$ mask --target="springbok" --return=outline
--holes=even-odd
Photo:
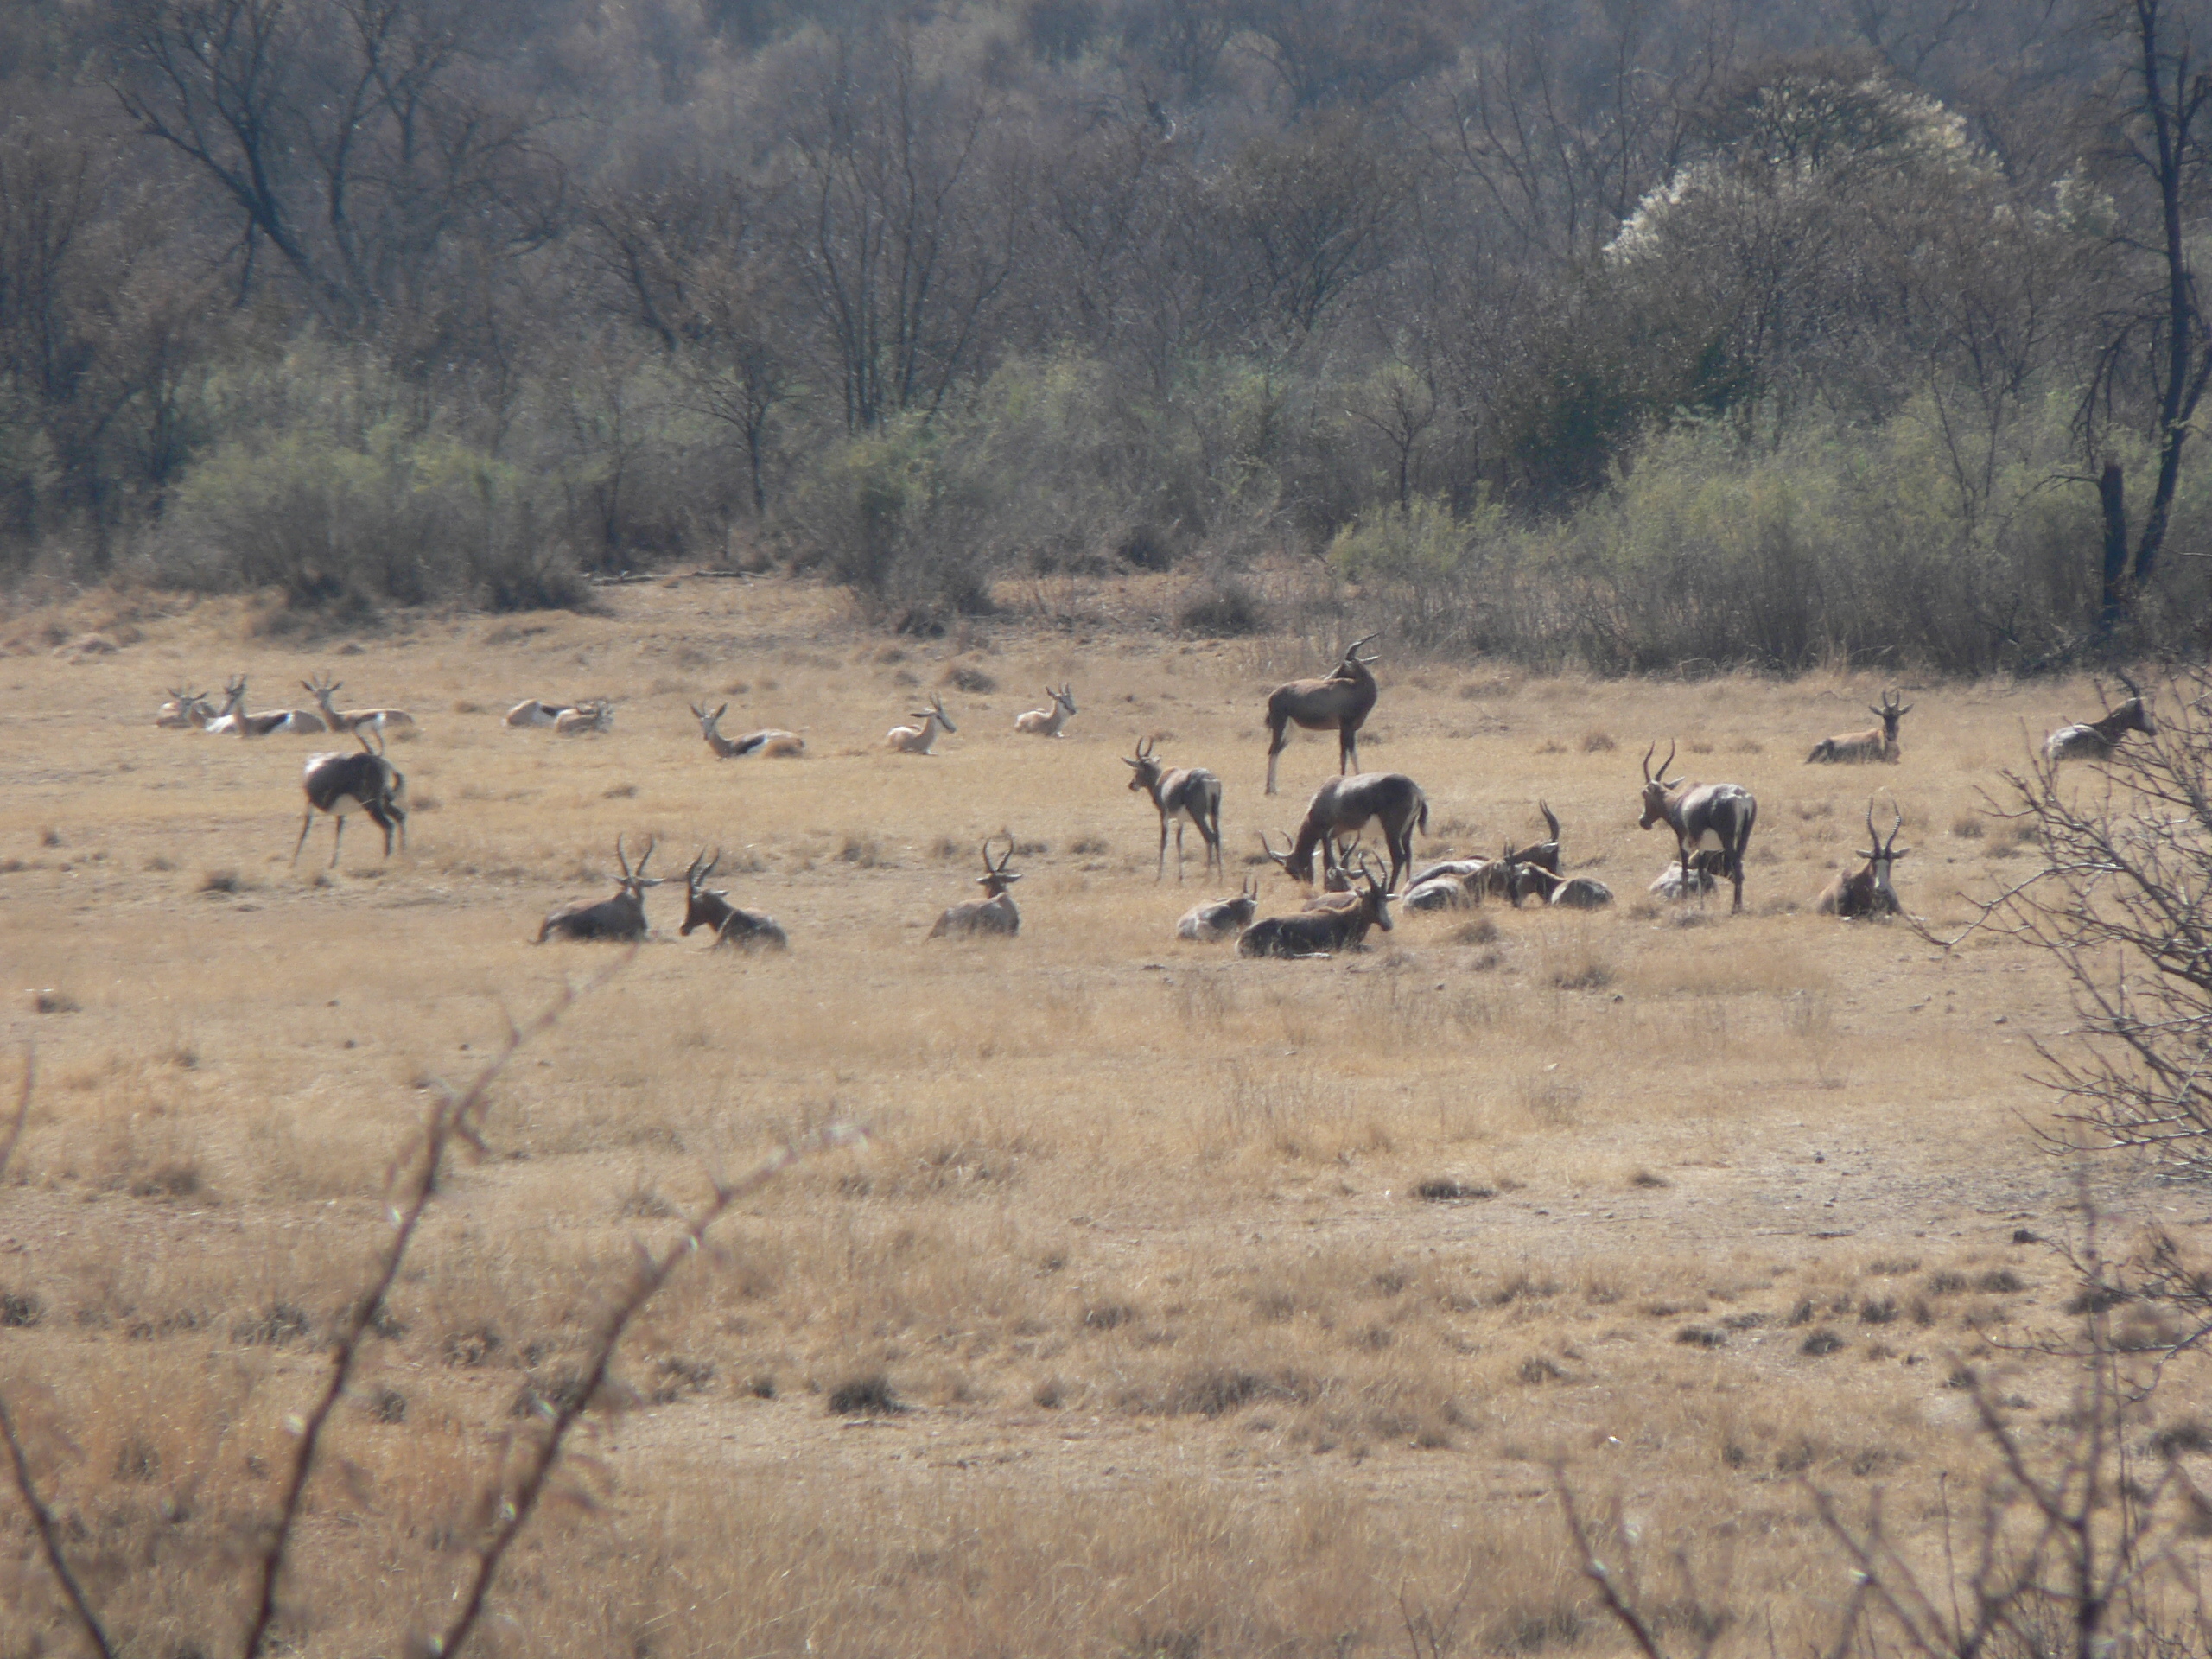
[[[887,734],[886,747],[893,752],[924,755],[932,755],[934,744],[940,734],[957,734],[957,728],[945,714],[940,696],[931,694],[926,709],[910,712],[910,718],[922,722],[918,727],[896,726]]]
[[[1160,832],[1155,880],[1164,879],[1164,860],[1171,821],[1174,826],[1179,882],[1183,880],[1183,825],[1185,818],[1198,828],[1205,847],[1205,870],[1222,868],[1220,817],[1223,787],[1217,777],[1206,768],[1164,768],[1154,755],[1154,739],[1141,740],[1133,756],[1123,759],[1134,770],[1128,790],[1149,793],[1159,814]]]
[[[208,702],[204,693],[188,691],[181,687],[171,687],[169,701],[159,707],[154,723],[157,728],[185,728],[203,729],[219,715],[216,708]]]
[[[1364,861],[1357,903],[1346,908],[1305,910],[1292,915],[1262,919],[1246,930],[1238,941],[1239,956],[1246,957],[1299,957],[1326,955],[1361,945],[1371,926],[1391,931],[1390,893],[1377,874],[1370,860]]]
[[[1251,925],[1256,912],[1258,887],[1255,879],[1247,877],[1238,896],[1196,906],[1179,918],[1175,935],[1181,939],[1212,943],[1237,935]]]
[[[1904,823],[1902,810],[1892,803],[1897,821],[1885,841],[1874,827],[1874,800],[1869,797],[1866,820],[1871,848],[1857,855],[1865,863],[1856,873],[1847,868],[1835,875],[1820,894],[1815,906],[1818,913],[1847,918],[1899,914],[1902,908],[1891,882],[1894,863],[1911,849],[1894,846]]]
[[[518,703],[505,715],[504,724],[517,728],[553,727],[561,715],[577,705],[569,703],[557,703],[532,699]]]
[[[413,716],[405,710],[394,708],[374,708],[340,711],[334,707],[333,700],[337,690],[342,689],[343,683],[319,677],[315,681],[302,683],[320,708],[332,731],[354,732],[365,728],[379,731],[416,725]]]
[[[334,824],[332,868],[338,865],[346,814],[357,809],[365,813],[384,832],[385,857],[391,856],[396,830],[402,851],[405,846],[406,791],[404,777],[377,751],[372,749],[366,734],[354,732],[362,751],[324,753],[310,755],[303,766],[302,784],[307,804],[291,862],[296,865],[317,811],[331,816]]]
[[[1294,880],[1312,881],[1313,852],[1318,844],[1357,832],[1370,822],[1378,825],[1388,848],[1391,887],[1411,866],[1411,842],[1415,829],[1427,830],[1428,805],[1421,787],[1404,773],[1362,773],[1326,780],[1313,795],[1284,868]]]
[[[1674,743],[1656,779],[1650,767],[1656,741],[1643,759],[1644,779],[1639,828],[1648,830],[1662,821],[1677,835],[1679,864],[1688,870],[1694,850],[1718,850],[1725,856],[1722,872],[1732,883],[1732,914],[1741,912],[1745,854],[1756,820],[1757,803],[1751,792],[1734,784],[1701,785],[1681,780],[1668,781],[1664,774],[1676,754]]]
[[[2151,737],[2158,734],[2142,691],[2124,672],[2118,675],[2131,696],[2096,721],[2068,725],[2049,734],[2043,748],[2046,760],[2054,764],[2070,759],[2105,759],[2112,753],[2126,733],[2133,729]]]
[[[245,676],[233,676],[226,684],[226,701],[221,713],[207,725],[207,732],[251,738],[267,735],[281,731],[304,734],[326,731],[327,728],[321,716],[308,710],[295,709],[249,713],[243,709],[247,683]]]
[[[1027,711],[1016,716],[1014,723],[1018,733],[1055,738],[1063,736],[1065,722],[1078,712],[1070,684],[1056,690],[1049,686],[1045,690],[1051,706]]]
[[[642,940],[648,931],[642,894],[646,888],[662,885],[662,878],[648,878],[644,871],[658,841],[652,838],[633,870],[626,858],[621,836],[618,834],[617,855],[622,872],[616,895],[595,902],[578,901],[565,906],[546,916],[535,942],[541,944],[555,936],[572,940]]]
[[[1349,645],[1337,668],[1325,678],[1295,680],[1278,687],[1268,697],[1264,721],[1270,733],[1265,794],[1275,794],[1278,756],[1287,745],[1290,724],[1313,730],[1336,729],[1339,735],[1339,776],[1357,767],[1357,734],[1376,703],[1379,689],[1369,669],[1377,658],[1359,657],[1358,651],[1380,635],[1371,634]]]
[[[702,734],[713,753],[720,759],[741,758],[747,755],[801,757],[805,751],[804,739],[797,734],[776,728],[763,728],[734,740],[721,735],[717,723],[728,707],[727,702],[710,713],[700,703],[690,704],[691,712],[700,720]]]
[[[1867,707],[1883,723],[1861,732],[1829,736],[1815,745],[1807,757],[1807,763],[1857,763],[1879,760],[1894,764],[1899,760],[1898,728],[1902,716],[1911,711],[1912,705],[1899,705],[1895,688],[1883,692],[1881,704]]]
[[[718,848],[709,860],[702,849],[685,873],[687,896],[685,917],[678,935],[687,937],[696,927],[707,926],[715,935],[712,949],[732,944],[747,951],[760,949],[786,950],[789,942],[782,928],[772,918],[730,906],[726,890],[708,890],[704,886],[718,865],[721,853]]]
[[[989,851],[992,837],[985,837],[982,851],[985,874],[976,880],[986,889],[986,899],[950,906],[939,915],[928,938],[985,935],[1010,937],[1018,934],[1020,917],[1007,888],[1021,876],[1006,868],[1014,851],[1014,838],[1008,834],[1006,852],[995,866]]]
[[[613,731],[614,703],[610,700],[602,698],[584,702],[559,713],[552,725],[556,734],[565,735],[598,734]]]

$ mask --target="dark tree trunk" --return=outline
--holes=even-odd
[[[2129,551],[2129,540],[2125,506],[2125,481],[2123,470],[2118,461],[2106,460],[2099,474],[2098,487],[2103,522],[2103,550],[2101,588],[2100,630],[2108,634],[2117,626],[2125,608]]]

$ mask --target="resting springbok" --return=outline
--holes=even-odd
[[[307,804],[291,862],[296,865],[317,811],[331,816],[334,825],[332,869],[338,865],[346,814],[356,810],[365,812],[384,832],[385,858],[391,855],[397,830],[401,850],[405,846],[406,788],[404,777],[369,744],[368,738],[359,731],[353,734],[361,746],[361,753],[333,752],[309,755],[303,766],[302,785]]]
[[[509,710],[504,717],[504,724],[517,728],[552,727],[561,715],[576,706],[571,703],[557,703],[532,699],[519,702]]]
[[[747,755],[801,757],[805,751],[804,739],[797,734],[776,728],[758,729],[733,741],[720,734],[717,723],[728,707],[727,702],[710,713],[700,703],[690,704],[691,711],[701,721],[702,734],[714,753],[720,759],[741,758]]]
[[[1258,887],[1255,879],[1247,877],[1238,896],[1201,904],[1185,913],[1178,921],[1175,935],[1181,939],[1211,943],[1236,936],[1250,926],[1257,910]]]
[[[1294,880],[1311,882],[1316,846],[1358,831],[1371,822],[1378,826],[1389,854],[1389,887],[1410,868],[1412,837],[1416,829],[1427,830],[1427,805],[1424,793],[1410,777],[1401,773],[1359,773],[1325,781],[1311,798],[1284,869]]]
[[[316,702],[332,731],[353,732],[365,728],[380,731],[416,725],[414,717],[407,711],[394,708],[374,708],[340,711],[334,706],[333,699],[344,683],[321,677],[315,681],[301,683]]]
[[[328,729],[320,715],[308,710],[296,709],[247,713],[243,708],[247,683],[245,676],[233,676],[226,684],[226,702],[220,714],[204,728],[210,733],[260,738],[280,731],[302,734],[322,732]]]
[[[1894,863],[1911,849],[1893,845],[1904,823],[1902,810],[1892,803],[1897,821],[1885,841],[1874,827],[1874,802],[1870,797],[1866,817],[1871,849],[1858,855],[1865,863],[1856,873],[1847,868],[1838,873],[1819,895],[1815,906],[1818,913],[1847,918],[1899,914],[1902,908],[1891,882]]]
[[[2044,747],[2044,758],[2053,764],[2070,759],[2104,759],[2112,753],[2126,733],[2133,729],[2151,737],[2158,734],[2142,691],[2124,672],[2118,676],[2132,696],[2096,721],[2068,725],[2049,734]]]
[[[710,860],[702,849],[686,870],[687,899],[685,916],[678,934],[686,938],[696,927],[706,926],[715,934],[712,949],[732,944],[747,951],[761,949],[785,950],[789,943],[784,931],[772,918],[742,910],[728,903],[727,890],[708,890],[704,886],[718,865],[721,853],[718,848]]]
[[[204,693],[188,691],[181,687],[171,687],[169,700],[159,708],[154,722],[157,728],[203,728],[218,715],[218,709],[207,701]]]
[[[1237,942],[1241,957],[1299,957],[1321,956],[1360,946],[1371,926],[1392,931],[1389,891],[1378,876],[1371,861],[1364,861],[1356,903],[1347,907],[1305,910],[1293,915],[1264,918],[1247,929]]]
[[[1313,730],[1336,729],[1339,734],[1339,776],[1357,766],[1357,734],[1376,703],[1379,689],[1369,669],[1377,658],[1359,657],[1360,649],[1380,635],[1371,634],[1349,645],[1337,668],[1325,678],[1295,680],[1278,687],[1268,697],[1264,721],[1270,733],[1265,794],[1275,794],[1278,756],[1287,745],[1290,724]]]
[[[926,709],[910,712],[910,718],[922,722],[918,727],[896,726],[887,734],[886,747],[893,752],[924,755],[932,755],[934,744],[940,734],[956,734],[957,728],[945,714],[939,695],[931,694]]]
[[[556,734],[575,735],[603,734],[613,731],[614,703],[610,700],[602,698],[588,702],[563,711],[552,723]]]
[[[662,878],[647,878],[644,871],[658,841],[651,839],[633,871],[625,855],[621,836],[618,834],[617,855],[622,872],[616,895],[594,902],[578,901],[565,906],[545,917],[535,942],[541,944],[555,936],[571,940],[642,940],[648,931],[642,894],[646,888],[662,885]]]
[[[1679,864],[1691,869],[1693,851],[1714,849],[1725,855],[1722,872],[1732,883],[1732,914],[1741,912],[1745,854],[1756,820],[1757,801],[1748,791],[1734,784],[1701,785],[1681,780],[1668,781],[1664,774],[1676,754],[1674,743],[1656,779],[1650,766],[1655,741],[1643,760],[1644,780],[1639,829],[1648,830],[1662,821],[1677,835]]]
[[[1008,834],[1006,852],[995,866],[989,851],[992,837],[986,836],[982,849],[985,874],[976,880],[986,889],[986,899],[950,906],[941,913],[929,934],[930,938],[983,935],[1012,937],[1018,934],[1020,917],[1007,889],[1022,877],[1006,868],[1014,852],[1014,838]]]
[[[1051,706],[1030,710],[1017,715],[1014,722],[1017,732],[1047,737],[1062,737],[1066,721],[1078,712],[1070,684],[1056,690],[1049,686],[1045,690]]]
[[[1123,759],[1133,769],[1130,792],[1148,792],[1159,814],[1160,831],[1155,880],[1164,879],[1164,860],[1171,821],[1174,826],[1179,882],[1183,880],[1183,825],[1185,818],[1198,828],[1205,847],[1205,870],[1222,868],[1220,817],[1223,787],[1217,777],[1206,768],[1164,768],[1154,754],[1155,739],[1141,740],[1133,756]]]
[[[1815,745],[1807,757],[1807,763],[1857,763],[1879,760],[1894,764],[1899,760],[1898,727],[1903,715],[1911,711],[1912,705],[1898,705],[1895,689],[1884,691],[1880,705],[1869,705],[1869,710],[1880,719],[1882,725],[1861,732],[1829,736]]]

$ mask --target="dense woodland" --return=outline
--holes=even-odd
[[[1049,607],[1058,575],[1169,569],[1190,626],[1260,626],[1289,588],[1431,646],[1631,671],[1706,659],[1789,668],[1820,660],[2029,671],[2107,650],[2201,644],[2212,505],[2195,416],[2212,364],[2194,269],[2207,255],[2212,5],[2122,0],[36,0],[0,10],[0,568],[12,582],[122,581],[280,593],[291,611],[342,624],[399,603],[566,603],[588,572],[691,562],[819,571],[888,623],[926,628],[1025,593]]]

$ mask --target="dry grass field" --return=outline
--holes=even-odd
[[[336,1318],[387,1236],[385,1186],[439,1077],[467,1080],[507,1028],[620,955],[607,945],[530,943],[548,909],[611,893],[617,833],[674,879],[698,847],[721,846],[732,899],[781,921],[789,953],[747,957],[679,938],[681,879],[648,896],[652,939],[498,1078],[480,1156],[446,1180],[312,1487],[281,1633],[302,1655],[398,1654],[447,1607],[484,1519],[478,1502],[537,1401],[559,1397],[635,1248],[794,1131],[849,1118],[867,1141],[810,1159],[742,1205],[633,1328],[562,1481],[494,1590],[493,1647],[527,1655],[1166,1655],[1618,1649],[1561,1529],[1553,1470],[1634,1533],[1651,1603],[1678,1632],[1724,1609],[1723,1648],[1802,1653],[1844,1599],[1847,1566],[1811,1518],[1808,1483],[1859,1507],[1878,1488],[1899,1534],[1932,1549],[1938,1513],[1988,1466],[1958,1366],[1980,1363],[2036,1433],[2063,1414],[2068,1375],[2007,1345],[2063,1323],[2066,1274],[2044,1246],[2069,1228],[2067,1174],[2037,1148],[2031,1042],[2068,1027],[2064,986],[2045,962],[1989,936],[1942,956],[1901,925],[1837,924],[1811,899],[1861,837],[1869,789],[1892,788],[1907,817],[1900,893],[1940,929],[2026,856],[1977,793],[2050,725],[2096,710],[2087,683],[1916,684],[1897,766],[1807,767],[1814,739],[1871,724],[1872,677],[1613,683],[1383,655],[1364,763],[1416,776],[1433,804],[1422,856],[1539,838],[1539,796],[1564,820],[1567,861],[1622,898],[1591,917],[1505,906],[1399,919],[1370,950],[1327,961],[1251,962],[1171,937],[1184,907],[1232,889],[1336,762],[1333,735],[1302,737],[1263,799],[1265,691],[1326,664],[1310,645],[983,626],[946,641],[890,640],[810,587],[686,580],[613,591],[604,616],[418,619],[357,646],[251,637],[235,607],[22,613],[0,622],[0,1077],[35,1043],[40,1081],[0,1205],[0,1369],[92,1599],[132,1656],[226,1651],[249,1617],[238,1580]],[[292,867],[308,737],[232,740],[153,728],[165,687],[245,671],[264,709],[320,671],[421,721],[391,751],[415,801],[404,856],[357,817],[334,874],[324,820]],[[1640,755],[1678,736],[1684,771],[1758,793],[1745,915],[1646,896],[1671,846],[1635,829]],[[1119,760],[1147,734],[1225,780],[1228,880],[1154,881],[1155,817]],[[0,1653],[70,1651],[57,1598],[8,1498]],[[926,941],[939,909],[975,896],[981,838],[1016,838],[1018,939]],[[806,734],[805,760],[715,761],[685,705]],[[582,739],[502,726],[512,702],[613,696],[614,731]],[[959,728],[930,759],[885,754],[881,734],[935,690]],[[1013,718],[1065,678],[1082,707],[1063,741],[1017,737]],[[2128,1205],[2201,1238],[2203,1196],[2139,1187]],[[99,626],[122,649],[56,656],[51,643]],[[1296,906],[1271,870],[1262,913]]]

